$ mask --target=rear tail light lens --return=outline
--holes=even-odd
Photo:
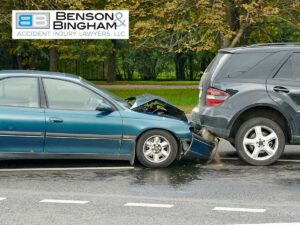
[[[226,99],[230,96],[227,92],[213,88],[208,88],[206,95],[206,105],[209,106],[217,106],[221,104],[226,101]]]

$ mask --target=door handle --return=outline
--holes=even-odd
[[[272,89],[276,92],[280,92],[289,93],[289,90],[287,88],[279,86],[276,86]]]
[[[55,117],[50,117],[49,120],[50,122],[55,123],[62,123],[63,121],[63,119]]]

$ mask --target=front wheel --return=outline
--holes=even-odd
[[[248,120],[242,124],[237,133],[235,140],[235,145],[238,153],[241,159],[250,164],[253,165],[263,166],[272,164],[277,161],[282,154],[284,150],[285,146],[285,136],[282,129],[275,121],[263,117],[259,117]]]
[[[138,139],[136,149],[137,157],[140,163],[147,167],[152,168],[157,168],[166,167],[170,165],[176,158],[178,151],[178,145],[176,140],[173,135],[166,131],[160,130],[152,130],[145,133]]]

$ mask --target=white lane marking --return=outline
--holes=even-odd
[[[222,207],[216,207],[212,210],[217,211],[226,211],[241,212],[247,212],[258,213],[262,213],[266,211],[266,209],[260,209],[244,208],[238,208]]]
[[[127,203],[123,206],[136,207],[149,207],[164,208],[171,208],[175,205],[169,204],[158,204],[142,203]]]
[[[11,169],[0,169],[0,172],[11,172],[28,171],[68,171],[85,170],[121,170],[134,169],[134,167],[73,167],[69,168],[29,168]]]
[[[294,223],[270,223],[256,224],[235,224],[238,225],[300,225],[300,222],[296,222]]]
[[[5,197],[0,197],[0,201],[2,201],[6,199]]]
[[[90,201],[86,201],[70,200],[66,200],[50,199],[46,199],[39,201],[42,203],[53,203],[68,204],[86,204]]]
[[[300,163],[300,160],[286,159],[280,159],[276,161],[281,162],[289,162]],[[221,160],[240,160],[240,158],[233,158],[225,157],[221,157]]]

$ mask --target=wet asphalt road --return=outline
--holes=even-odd
[[[237,159],[229,143],[221,142],[221,156],[229,159],[223,160],[222,164],[214,165],[193,164],[186,162],[178,162],[168,168],[162,169],[146,169],[138,165],[133,168],[126,162],[92,161],[78,160],[6,161],[2,161],[0,167],[0,225],[35,224],[53,224],[62,225],[66,224],[79,225],[87,224],[108,225],[154,225],[225,224],[240,224],[291,223],[300,222],[300,162],[280,162],[270,167],[254,167],[246,165]],[[60,171],[1,171],[1,169],[41,168],[67,167],[101,167],[88,170]],[[300,147],[288,147],[283,159],[300,159]],[[104,167],[115,167],[110,170],[102,170]],[[215,207],[226,207],[219,210]],[[66,199],[73,202],[64,202]],[[60,204],[57,200],[63,200]],[[126,168],[117,169],[121,166]]]

